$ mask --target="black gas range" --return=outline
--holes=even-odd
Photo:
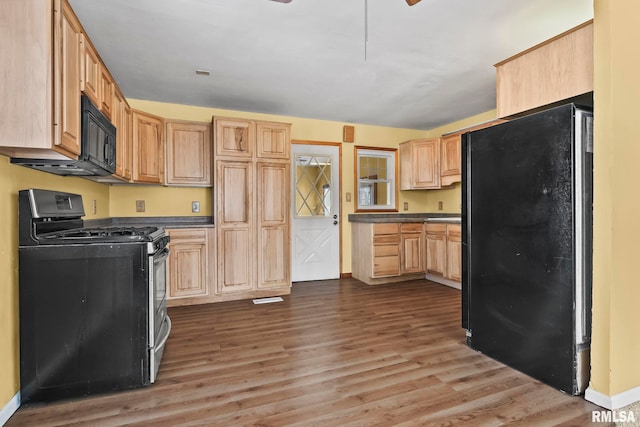
[[[37,189],[19,191],[19,263],[21,398],[23,403],[43,402],[146,386],[155,381],[171,324],[166,311],[166,265],[169,238],[162,227],[142,226],[87,227],[82,219],[84,212],[82,198],[79,194]]]

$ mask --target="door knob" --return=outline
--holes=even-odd
[[[337,219],[336,221],[335,219],[333,222],[333,225],[337,225],[338,223]]]
[[[334,214],[333,217],[334,220],[337,219],[337,214]]]

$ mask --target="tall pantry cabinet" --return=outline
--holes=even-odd
[[[245,297],[260,297],[286,294],[290,293],[290,190],[289,162],[290,158],[290,124],[215,117],[213,121],[215,178],[213,200],[217,234],[218,271],[217,278],[217,292],[222,295]]]

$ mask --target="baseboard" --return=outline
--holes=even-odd
[[[0,411],[0,426],[4,425],[9,419],[17,410],[20,406],[20,392],[18,391],[13,397]]]
[[[462,283],[451,280],[444,278],[441,276],[431,274],[428,273],[425,275],[425,279],[454,288],[460,290],[461,290],[461,284]]]
[[[352,273],[340,273],[340,278],[343,279],[348,279],[352,278]]]
[[[627,406],[633,403],[640,401],[640,387],[636,387],[613,396],[607,396],[589,387],[585,391],[585,399],[597,405],[610,410],[616,410]]]

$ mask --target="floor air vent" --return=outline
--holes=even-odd
[[[261,304],[277,302],[281,302],[284,300],[280,297],[267,297],[269,298],[265,298],[253,299],[253,303],[256,304]]]

